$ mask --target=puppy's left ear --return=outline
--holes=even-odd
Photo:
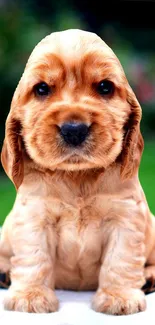
[[[140,124],[142,113],[142,111],[139,103],[135,95],[130,87],[131,86],[128,86],[127,91],[127,102],[129,103],[130,107],[130,115],[128,120],[125,126],[125,132],[123,144],[123,147],[121,155],[121,177],[123,180],[128,179],[135,175],[138,170],[144,146],[144,143],[143,138],[140,131]]]
[[[11,180],[14,184],[17,191],[23,180],[24,172],[23,160],[22,149],[22,141],[20,133],[20,123],[12,116],[12,112],[10,112],[6,122],[6,128],[5,137],[2,149],[1,155],[1,159],[2,165],[6,173]]]

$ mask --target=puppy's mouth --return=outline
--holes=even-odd
[[[62,169],[70,171],[75,171],[83,169],[87,169],[91,167],[90,165],[91,165],[89,161],[85,156],[79,155],[75,153],[73,153],[68,157],[67,155],[66,159],[64,159],[57,165],[57,169]]]
[[[87,162],[87,153],[86,155],[84,149],[80,148],[76,148],[76,149],[69,150],[69,152],[62,157],[62,162],[68,164],[78,164],[82,162],[83,164],[86,160]]]
[[[67,144],[67,152],[65,149],[61,156],[60,163],[58,163],[57,167],[61,169],[63,166],[63,169],[67,168],[68,169],[69,167],[69,170],[75,170],[80,168],[80,169],[84,167],[84,169],[86,165],[90,164],[89,159],[91,154],[88,148],[84,142],[80,147],[80,145],[73,147],[69,145],[69,147]]]
[[[81,162],[83,162],[86,160],[84,158],[79,155],[75,153],[73,153],[70,157],[66,159],[66,163],[69,164],[74,164],[72,163],[77,164]]]

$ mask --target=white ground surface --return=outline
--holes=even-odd
[[[57,290],[56,292],[60,302],[60,307],[59,311],[54,313],[48,314],[33,314],[5,311],[3,308],[3,299],[6,293],[6,290],[0,290],[0,324],[8,325],[6,324],[15,325],[41,325],[105,325],[140,325],[144,324],[149,325],[155,325],[155,293],[146,296],[147,302],[147,311],[136,314],[127,316],[112,316],[106,315],[99,313],[94,312],[90,307],[90,303],[93,293],[91,292],[73,292]]]

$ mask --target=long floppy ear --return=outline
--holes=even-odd
[[[20,133],[20,125],[19,121],[18,121],[12,117],[12,113],[10,113],[7,119],[6,124],[6,129],[5,138],[2,149],[1,156],[2,165],[6,173],[11,180],[14,184],[16,188],[17,189],[18,189],[22,182],[24,173],[23,161],[22,150],[22,139]]]
[[[121,177],[123,180],[131,178],[138,170],[144,146],[144,143],[143,138],[140,131],[140,124],[142,113],[140,105],[135,95],[131,89],[130,86],[127,90],[127,101],[129,104],[131,109],[129,119],[126,124],[125,127],[125,133],[122,152],[121,155]]]

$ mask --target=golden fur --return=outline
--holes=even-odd
[[[55,288],[82,290],[97,290],[91,305],[96,311],[114,314],[129,314],[144,310],[146,305],[144,294],[141,289],[146,279],[155,274],[155,225],[138,178],[138,170],[143,149],[143,141],[140,131],[141,108],[128,83],[119,61],[111,49],[95,34],[78,30],[69,30],[49,35],[36,46],[29,59],[12,101],[11,109],[6,122],[6,133],[2,153],[2,164],[7,174],[17,188],[17,196],[14,206],[3,226],[0,248],[0,267],[2,271],[11,270],[11,284],[4,302],[5,308],[11,310],[33,312],[50,312],[58,310],[58,301],[54,292]],[[59,127],[66,121],[80,121],[91,127],[90,135],[80,147],[71,148],[64,143],[59,133]],[[103,79],[110,79],[116,88],[111,96],[101,96],[96,90],[96,85]],[[34,86],[42,81],[46,82],[53,90],[46,98],[38,98],[34,92]]]

